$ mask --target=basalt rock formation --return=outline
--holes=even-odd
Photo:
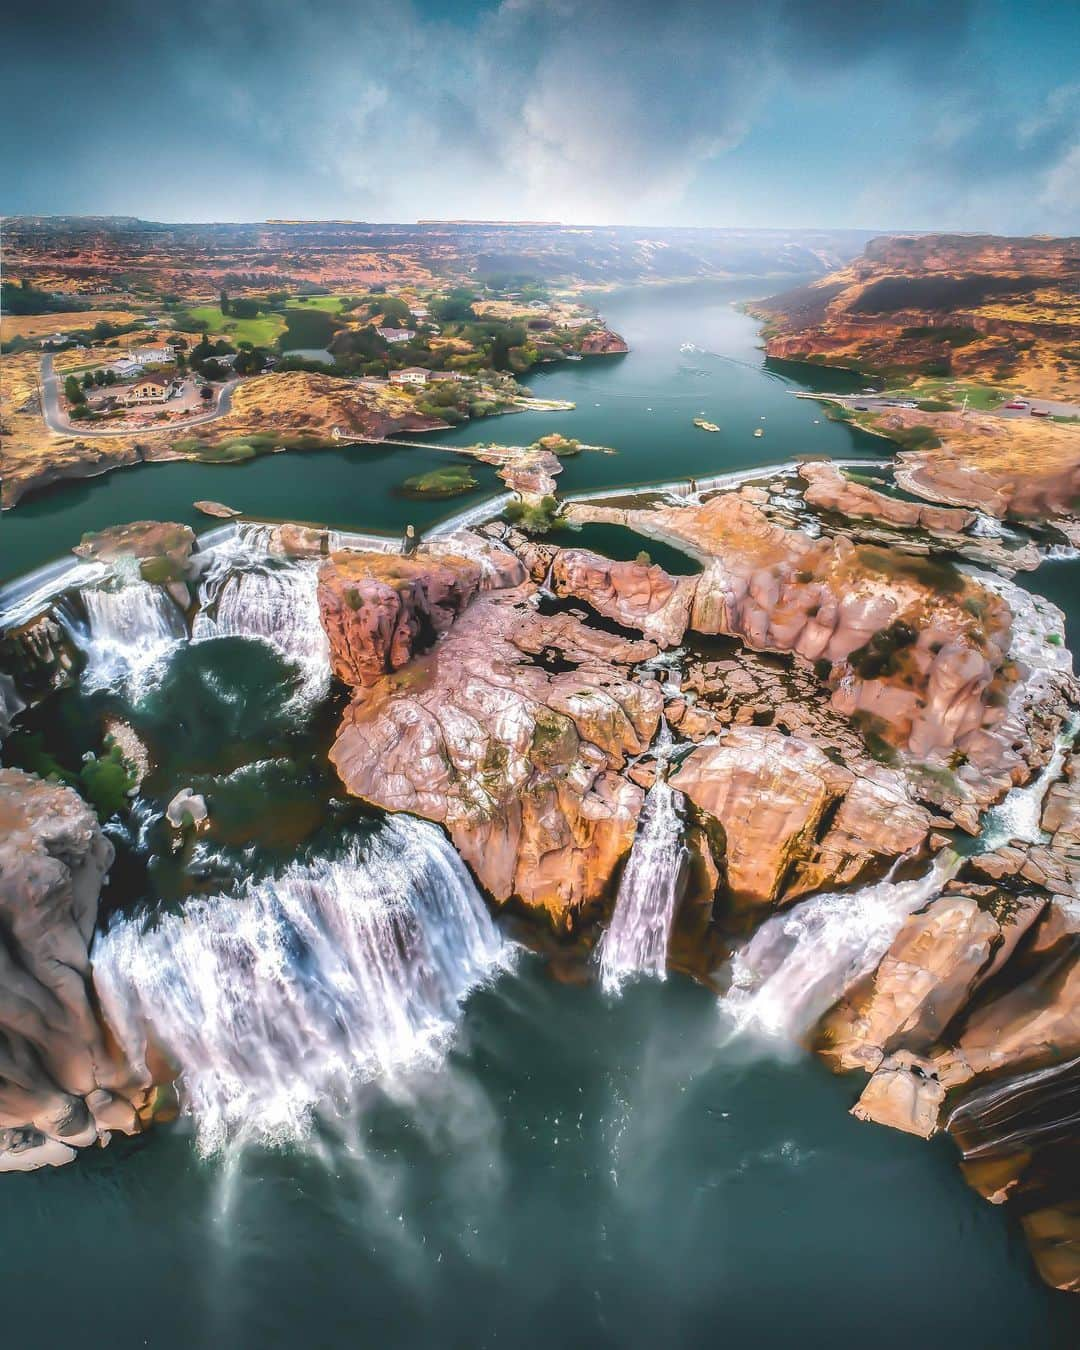
[[[854,883],[876,862],[918,849],[929,833],[930,813],[912,801],[901,776],[876,764],[863,776],[835,762],[808,740],[769,728],[733,727],[718,744],[700,745],[685,758],[670,782],[712,820],[721,824],[726,842],[727,881],[732,901],[740,907],[787,903],[809,891]]]
[[[907,528],[915,528],[955,535],[969,528],[977,518],[973,511],[911,501],[892,496],[845,476],[831,461],[810,461],[799,465],[799,474],[806,484],[804,496],[808,504],[849,517],[864,517]]]
[[[582,355],[597,355],[624,354],[628,352],[629,348],[626,342],[619,334],[605,328],[584,335],[580,342],[579,350]]]
[[[883,759],[898,753],[929,769],[921,791],[967,829],[976,830],[978,813],[1043,761],[1073,685],[1056,612],[995,577],[974,577],[946,564],[854,542],[843,534],[815,537],[772,521],[752,488],[708,496],[699,504],[680,503],[637,510],[589,505],[589,518],[625,523],[645,534],[678,542],[706,561],[703,573],[691,581],[690,630],[734,637],[752,650],[793,653],[814,664],[836,711],[859,726]]]
[[[569,927],[585,907],[608,896],[617,867],[632,845],[643,791],[621,774],[629,758],[646,750],[656,732],[664,700],[656,682],[632,680],[628,667],[657,649],[589,629],[569,614],[545,620],[530,606],[528,586],[504,588],[474,599],[439,642],[396,674],[376,675],[371,668],[368,613],[380,614],[377,594],[360,606],[358,624],[339,629],[334,599],[339,581],[324,573],[319,589],[338,672],[353,676],[354,695],[330,757],[350,792],[390,810],[405,810],[445,825],[463,857],[492,898],[546,911],[555,924]],[[334,558],[327,567],[348,577],[363,562]],[[418,558],[416,564],[438,574],[442,563]],[[360,641],[355,657],[342,650],[355,633]]]
[[[97,1017],[91,992],[89,950],[97,914],[99,890],[113,857],[113,846],[105,839],[90,808],[70,789],[12,769],[0,769],[0,1170],[24,1170],[71,1161],[77,1149],[107,1138],[112,1130],[133,1134],[140,1128],[136,1108],[142,1096]]]
[[[615,562],[584,549],[561,549],[554,555],[550,584],[556,596],[583,599],[599,613],[625,626],[637,629],[664,648],[676,646],[682,639],[688,624],[696,581],[691,577],[673,578],[657,565],[631,562]]]
[[[968,1182],[993,1203],[1006,1203],[1020,1219],[1043,1279],[1061,1288],[1080,1291],[1080,1201],[1075,1168],[1075,1125],[1080,1077],[1080,774],[1074,755],[1066,776],[1050,789],[1041,817],[1047,843],[1012,843],[973,859],[939,899],[907,920],[876,970],[855,986],[821,1022],[818,1047],[837,1070],[862,1069],[872,1074],[853,1111],[857,1117],[927,1137],[945,1128],[959,1146]]]

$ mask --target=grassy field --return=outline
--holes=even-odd
[[[1010,396],[1007,391],[983,384],[944,379],[931,379],[921,378],[909,386],[888,392],[889,396],[904,399],[924,401],[929,400],[939,400],[961,405],[966,395],[968,401],[968,407],[977,411],[991,411],[1000,407]]]
[[[129,324],[140,317],[129,310],[101,309],[25,316],[3,315],[2,334],[5,341],[17,338],[31,339],[48,337],[54,333],[92,329],[98,321],[104,321],[117,325]]]
[[[293,299],[287,303],[286,308],[304,310],[318,310],[335,315],[340,313],[343,306],[350,297],[342,296],[312,296],[305,300]]]
[[[261,315],[254,319],[239,319],[223,314],[219,305],[205,305],[191,308],[188,312],[192,319],[207,323],[209,333],[213,336],[225,336],[238,341],[247,341],[260,346],[272,346],[284,330],[285,324],[281,316],[276,314]]]

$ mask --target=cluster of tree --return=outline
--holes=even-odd
[[[256,318],[267,309],[270,303],[269,296],[265,302],[249,297],[242,297],[230,298],[226,290],[221,289],[219,303],[223,315],[241,319],[252,319]]]
[[[92,372],[88,371],[83,375],[82,386],[85,391],[98,387],[115,385],[118,378],[116,372],[110,369],[99,368]]]
[[[211,381],[220,381],[229,378],[229,367],[214,358],[233,354],[238,350],[223,339],[212,342],[206,335],[191,349],[188,360],[192,369],[205,379]]]
[[[429,306],[431,315],[439,324],[454,322],[469,322],[475,318],[471,305],[480,297],[469,288],[454,288],[431,301]]]
[[[4,281],[0,287],[0,309],[7,315],[33,315],[80,310],[90,307],[84,302],[79,301],[69,295],[57,295],[35,288],[26,278],[18,282]]]

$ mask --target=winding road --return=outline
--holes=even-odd
[[[49,429],[60,435],[77,435],[81,437],[114,437],[126,434],[151,435],[170,434],[178,430],[211,422],[223,416],[231,410],[232,392],[240,382],[237,378],[227,382],[219,388],[215,408],[187,419],[172,421],[159,427],[145,428],[126,428],[119,426],[95,427],[81,422],[73,423],[62,409],[60,398],[60,377],[54,370],[52,354],[45,354],[42,358],[40,370],[42,414]]]

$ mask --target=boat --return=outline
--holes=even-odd
[[[693,419],[693,425],[702,430],[709,432],[720,432],[720,427],[716,424],[699,417]]]
[[[758,438],[763,437],[764,431],[760,426],[754,430],[753,435]]]

